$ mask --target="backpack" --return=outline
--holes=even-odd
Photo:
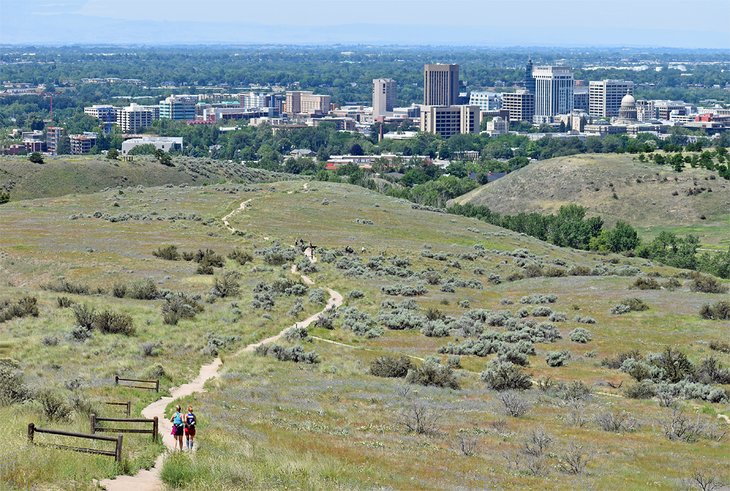
[[[194,414],[192,413],[188,413],[185,418],[186,420],[186,426],[189,428],[194,427],[196,423],[196,418]]]

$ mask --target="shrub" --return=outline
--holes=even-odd
[[[553,294],[549,294],[545,295],[535,294],[537,295],[533,295],[525,296],[520,299],[520,303],[525,304],[538,304],[555,303],[557,300],[557,296]]]
[[[709,425],[704,421],[699,413],[692,419],[679,409],[674,409],[670,417],[666,418],[662,423],[662,428],[665,435],[669,440],[678,440],[690,443],[695,442],[702,438],[706,438],[711,437],[713,432]]]
[[[667,347],[660,355],[652,360],[653,364],[663,371],[664,375],[662,379],[675,383],[683,379],[687,376],[693,373],[694,368],[692,364],[684,353],[671,347]]]
[[[8,321],[14,318],[22,318],[28,316],[38,317],[39,311],[37,305],[37,300],[35,297],[25,296],[19,299],[15,302],[5,301],[0,301],[0,322]]]
[[[130,298],[141,300],[154,300],[160,298],[160,292],[155,284],[152,280],[148,279],[146,280],[133,283],[127,290],[126,295]]]
[[[158,258],[173,261],[178,261],[181,257],[175,245],[171,245],[167,246],[161,247],[154,251],[153,250],[153,255]]]
[[[615,412],[607,411],[599,414],[594,418],[598,426],[604,431],[620,433],[623,432],[631,432],[636,431],[638,424],[636,419],[626,412]]]
[[[327,298],[326,293],[323,289],[318,288],[310,291],[308,298],[310,302],[322,304],[326,303]]]
[[[551,315],[552,315],[553,311],[548,307],[537,307],[532,311],[532,315],[536,317],[547,317]]]
[[[716,277],[707,275],[697,274],[690,284],[691,291],[696,292],[719,294],[728,292],[728,287],[722,284]]]
[[[624,394],[627,398],[636,399],[648,399],[654,397],[656,394],[656,388],[654,384],[651,380],[643,380],[635,384],[630,385],[624,390]]]
[[[644,358],[638,350],[630,350],[632,351],[619,353],[615,357],[602,360],[601,365],[613,369],[618,369],[622,368],[623,363],[628,359],[640,360]]]
[[[295,325],[285,331],[283,336],[286,341],[293,342],[300,341],[306,339],[308,336],[308,331],[306,327],[302,326],[297,326]]]
[[[162,352],[162,347],[161,343],[157,342],[145,342],[140,345],[140,350],[144,357],[151,357],[158,356]]]
[[[56,281],[42,286],[43,289],[56,292],[63,293],[77,294],[82,295],[89,294],[90,289],[87,285],[79,284],[74,284],[69,282],[62,278],[61,278]]]
[[[116,313],[109,310],[98,312],[94,317],[93,327],[103,333],[112,334],[122,334],[128,336],[134,335],[135,331],[132,318],[130,315],[122,313]]]
[[[707,304],[703,305],[700,310],[700,316],[705,319],[712,320],[730,320],[730,302],[724,301],[719,301],[713,305]]]
[[[318,354],[315,351],[305,352],[302,346],[285,347],[275,344],[269,345],[260,345],[256,350],[256,354],[260,356],[271,356],[280,361],[291,361],[297,363],[315,364],[320,362]]]
[[[354,307],[346,307],[341,310],[343,317],[343,327],[352,331],[357,335],[369,338],[380,337],[383,333],[383,329],[376,325],[375,321],[371,316],[366,313],[361,311]]]
[[[353,290],[349,292],[348,297],[351,299],[359,299],[364,297],[365,295],[362,291],[358,290]]]
[[[553,367],[557,367],[564,366],[567,360],[570,359],[570,353],[567,351],[553,351],[546,354],[545,360],[548,366]]]
[[[525,390],[530,388],[532,384],[530,377],[519,367],[509,362],[498,360],[492,360],[487,367],[487,369],[481,373],[481,379],[492,389],[500,391],[509,390]]]
[[[428,337],[446,337],[450,335],[450,329],[449,325],[442,320],[431,320],[426,322],[424,326],[421,330],[422,334]]]
[[[637,278],[633,283],[632,288],[643,290],[656,290],[660,289],[660,284],[656,279],[642,276]]]
[[[0,407],[6,405],[23,402],[30,398],[30,392],[23,379],[23,374],[18,368],[18,364],[6,359],[0,359]]]
[[[63,296],[57,298],[57,304],[58,308],[67,308],[71,307],[74,303],[75,302],[67,297]]]
[[[333,314],[328,311],[321,314],[319,316],[315,322],[315,326],[319,328],[325,328],[323,329],[333,330],[334,328]]]
[[[441,365],[437,363],[426,361],[421,366],[409,370],[406,376],[406,382],[426,386],[432,386],[455,389],[459,389],[459,384],[455,376],[453,371],[450,367]]]
[[[93,329],[96,316],[96,310],[84,304],[83,304],[73,306],[73,310],[77,325],[89,330]]]
[[[611,309],[611,313],[614,314],[619,315],[631,312],[645,311],[649,308],[647,304],[642,300],[638,298],[626,298],[619,304],[618,304]]]
[[[409,370],[413,369],[413,364],[409,358],[405,356],[396,357],[390,356],[382,356],[373,360],[370,365],[370,373],[375,376],[382,377],[401,378],[406,376]]]
[[[50,389],[43,389],[36,394],[35,398],[41,406],[44,416],[50,421],[55,421],[64,420],[68,418],[71,412],[71,408],[67,403],[63,396],[57,391]]]
[[[694,372],[694,376],[697,381],[701,383],[708,384],[714,383],[719,384],[730,384],[730,370],[723,368],[722,364],[713,356],[704,358],[696,368]]]
[[[576,328],[570,332],[569,336],[571,341],[579,343],[584,344],[591,341],[592,337],[591,332],[583,328]]]
[[[549,394],[568,404],[574,405],[577,401],[583,401],[589,398],[591,394],[591,388],[583,382],[575,380],[568,383],[563,382],[559,382],[555,384],[548,384],[547,391]]]
[[[502,345],[499,349],[499,354],[498,358],[499,360],[521,366],[527,366],[529,362],[527,355],[524,353],[519,351],[513,347],[509,345]]]
[[[177,293],[172,295],[167,296],[162,307],[163,323],[170,325],[176,325],[181,319],[194,319],[196,314],[203,311],[203,307],[199,302],[183,293]]]
[[[265,263],[274,266],[279,266],[285,264],[285,263],[294,261],[296,254],[294,249],[282,247],[277,241],[268,248],[258,249],[255,250],[255,254],[263,257]]]
[[[227,336],[212,332],[206,332],[206,345],[201,350],[201,354],[212,356],[218,356],[222,350],[234,344],[240,340],[240,336]]]
[[[578,323],[589,324],[595,324],[596,320],[592,317],[582,316],[575,316],[574,321]]]
[[[122,298],[126,297],[127,289],[126,285],[122,284],[115,284],[112,288],[112,295],[118,298]]]
[[[711,341],[709,346],[712,350],[721,352],[726,353],[730,353],[730,343],[719,341]]]
[[[441,416],[439,412],[432,409],[426,405],[419,401],[411,401],[401,412],[398,419],[399,423],[404,427],[407,432],[425,435],[435,434],[438,430],[438,422]]]
[[[48,335],[43,337],[41,343],[45,346],[57,346],[59,342],[59,338],[57,336],[53,335]]]
[[[236,271],[226,271],[221,274],[216,276],[214,279],[214,283],[211,294],[217,297],[224,298],[238,295],[240,291],[240,284],[241,274]]]
[[[559,456],[558,467],[563,473],[578,475],[584,472],[590,459],[583,451],[581,446],[571,443],[565,452]]]
[[[565,322],[567,319],[567,314],[566,314],[562,312],[554,312],[549,316],[548,320],[551,322]]]
[[[380,288],[382,292],[388,295],[400,295],[409,297],[414,296],[424,295],[428,292],[424,285],[387,285]]]
[[[503,405],[506,415],[514,417],[520,417],[525,415],[531,408],[530,403],[522,396],[519,393],[511,391],[507,391],[499,394],[498,399]]]
[[[71,330],[68,335],[71,340],[79,342],[84,342],[92,336],[92,329],[79,325],[75,325]]]
[[[243,266],[244,265],[252,261],[253,261],[253,255],[245,251],[236,248],[229,253],[227,257],[232,260]]]

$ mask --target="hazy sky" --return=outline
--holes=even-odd
[[[56,44],[87,43],[157,44],[246,43],[287,44],[359,44],[363,43],[425,45],[470,44],[492,46],[530,45],[536,46],[648,46],[730,48],[730,0],[280,0],[269,2],[258,0],[0,0],[0,43],[33,43]],[[443,24],[438,30],[427,27]]]

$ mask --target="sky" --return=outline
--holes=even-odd
[[[522,46],[622,46],[730,49],[730,0],[278,0],[271,2],[256,0],[0,0],[0,44],[351,44]]]

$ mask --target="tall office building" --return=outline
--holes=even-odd
[[[529,92],[534,94],[535,90],[535,80],[533,77],[533,64],[531,59],[529,59],[526,65],[525,77],[524,84],[525,89]]]
[[[159,105],[160,110],[159,115],[159,119],[186,120],[196,120],[196,105],[199,97],[195,96],[177,95],[179,96],[171,96],[160,102]]]
[[[459,96],[459,65],[453,64],[426,64],[424,67],[424,105],[429,105],[450,106],[457,103]]]
[[[116,112],[117,108],[112,105],[95,105],[84,108],[84,113],[95,118],[99,119],[100,122],[107,123],[112,123],[116,121]]]
[[[477,91],[469,93],[468,105],[478,105],[482,111],[493,111],[501,108],[501,101],[497,93],[486,91]]]
[[[479,133],[481,124],[481,112],[479,106],[469,105],[439,106],[431,105],[422,106],[421,115],[420,130],[427,133],[438,134],[443,138],[447,138],[456,134]]]
[[[117,124],[120,126],[123,133],[137,133],[146,128],[151,126],[155,116],[154,111],[147,106],[143,106],[133,103],[128,106],[117,110]]]
[[[373,94],[372,98],[373,114],[374,119],[384,116],[388,113],[392,112],[395,105],[396,95],[396,89],[397,85],[395,80],[391,79],[373,79]]]
[[[535,120],[547,120],[557,115],[570,113],[573,109],[574,99],[573,92],[574,82],[572,70],[566,67],[547,66],[533,67],[533,76],[535,84]]]
[[[626,94],[633,94],[634,83],[630,81],[612,80],[604,80],[600,81],[589,81],[589,106],[588,111],[591,116],[602,118],[618,117],[622,99]]]
[[[288,91],[286,94],[286,112],[289,116],[301,114],[316,115],[326,114],[330,111],[331,96],[314,94],[312,91]]]
[[[502,93],[502,109],[509,111],[509,121],[532,121],[535,111],[535,98],[533,94],[526,90],[522,90],[514,93]]]

